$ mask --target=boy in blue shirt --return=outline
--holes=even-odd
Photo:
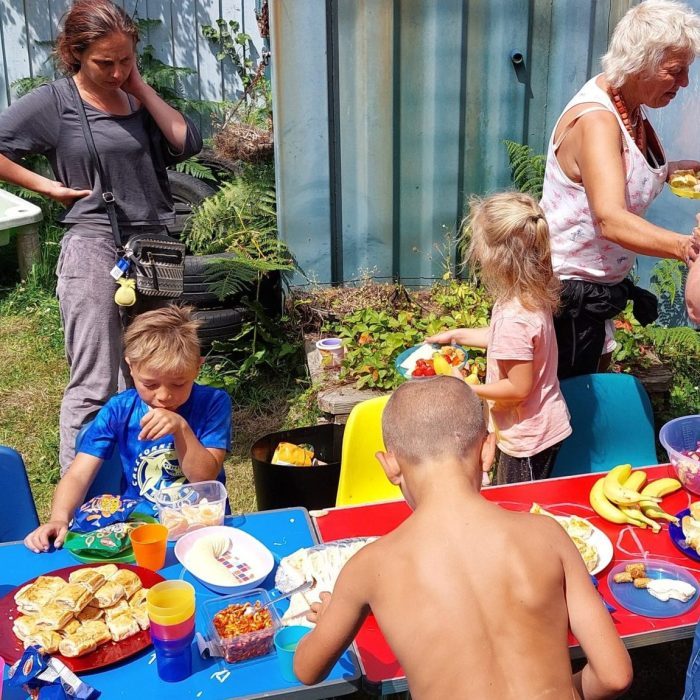
[[[56,548],[61,546],[76,508],[80,506],[104,459],[109,456],[116,444],[124,472],[122,481],[126,486],[123,497],[142,498],[154,505],[156,491],[169,486],[214,479],[224,482],[223,462],[231,443],[231,400],[224,391],[195,383],[202,361],[196,323],[187,307],[169,306],[137,316],[127,330],[124,339],[125,355],[135,386],[111,398],[99,412],[84,436],[78,454],[56,487],[49,521],[25,537],[25,545],[34,552],[48,551],[52,539]]]

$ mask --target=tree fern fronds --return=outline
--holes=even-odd
[[[546,160],[544,155],[534,153],[531,147],[508,140],[504,140],[511,170],[511,177],[514,184],[520,191],[529,193],[538,200],[541,199]]]

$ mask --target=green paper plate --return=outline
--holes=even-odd
[[[114,557],[107,558],[97,556],[83,555],[67,549],[65,550],[75,559],[83,563],[131,563],[135,562],[133,551],[130,547],[128,550]],[[136,521],[146,523],[153,523],[158,522],[156,518],[144,514],[136,513],[129,521]],[[78,533],[68,532],[64,541],[67,542],[78,537]]]

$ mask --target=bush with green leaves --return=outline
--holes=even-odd
[[[444,330],[462,327],[485,327],[489,321],[490,304],[482,288],[468,282],[454,280],[447,282],[437,282],[431,289],[431,299],[434,303],[429,309],[414,302],[406,308],[398,310],[363,308],[346,315],[341,321],[329,325],[328,330],[343,339],[346,349],[340,379],[352,379],[358,388],[374,388],[392,390],[404,381],[395,368],[395,360],[401,352],[424,341],[425,337]],[[471,349],[470,357],[483,357],[483,349]]]

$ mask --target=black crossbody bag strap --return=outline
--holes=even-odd
[[[89,152],[92,160],[93,167],[98,173],[103,192],[102,197],[111,227],[114,240],[118,250],[122,248],[121,236],[117,219],[115,199],[112,190],[111,183],[106,173],[103,168],[95,146],[94,141],[87,118],[82,99],[73,78],[69,77],[68,82],[71,89],[77,106],[77,110],[80,120],[86,143]]]

